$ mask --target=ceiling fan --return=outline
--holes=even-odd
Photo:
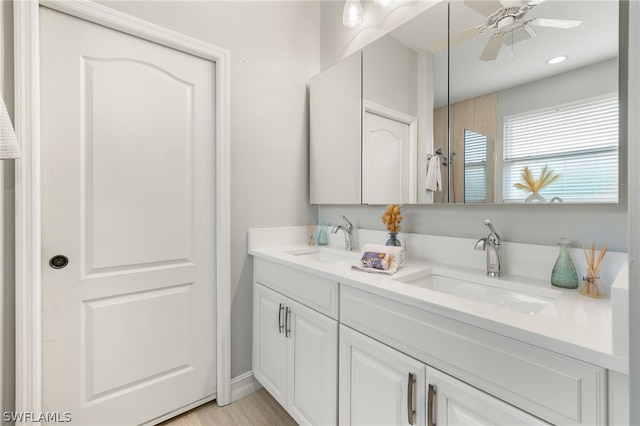
[[[536,36],[532,26],[547,27],[562,29],[568,29],[580,25],[583,21],[575,20],[532,18],[526,18],[526,14],[545,0],[463,0],[464,5],[487,17],[486,22],[482,24],[452,36],[450,43],[456,44],[478,35],[482,35],[489,30],[494,30],[480,56],[480,60],[491,61],[496,59],[503,44],[511,45]]]

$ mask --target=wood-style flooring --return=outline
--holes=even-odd
[[[210,426],[223,425],[238,426],[253,425],[258,426],[265,425],[284,426],[297,424],[263,387],[255,392],[224,407],[217,406],[215,401],[210,402],[160,424],[160,426]]]

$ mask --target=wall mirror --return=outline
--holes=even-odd
[[[547,203],[617,203],[619,198],[618,117],[618,2],[614,0],[463,0],[439,3],[325,71],[311,80],[311,141],[310,156],[311,204]],[[427,189],[430,157],[437,157],[439,185],[435,190]],[[563,61],[553,64],[547,61],[565,56]]]
[[[618,203],[618,2],[609,0],[598,1],[536,0],[509,2],[517,6],[508,9],[506,1],[465,0],[450,2],[450,68],[449,72],[450,114],[450,151],[455,154],[450,165],[449,203],[516,203],[529,202]]]

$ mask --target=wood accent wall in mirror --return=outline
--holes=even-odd
[[[450,150],[455,154],[450,169],[449,202],[454,203],[521,203],[525,202],[590,203],[617,203],[618,196],[618,2],[610,0],[533,0],[499,1],[466,0],[450,2],[450,66],[449,75],[450,111]],[[546,175],[548,184],[535,191]],[[487,137],[470,139],[469,132]],[[554,64],[553,58],[566,58]]]
[[[617,203],[619,199],[618,74],[618,0],[444,0],[312,79],[310,87],[311,121],[310,172],[312,204],[549,203]],[[426,185],[434,175],[439,177],[440,186]],[[554,64],[553,58],[566,58]]]

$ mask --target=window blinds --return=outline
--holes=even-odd
[[[487,203],[487,136],[465,129],[464,142],[464,197],[465,203]]]
[[[503,196],[504,202],[522,202],[529,194],[514,187],[515,183],[523,181],[521,173],[528,166],[534,178],[538,177],[545,166],[554,173],[561,175],[555,182],[539,192],[548,201],[557,196],[564,202],[587,202],[612,203],[618,201],[618,97],[605,98],[533,114],[505,119],[504,126],[504,179]]]

